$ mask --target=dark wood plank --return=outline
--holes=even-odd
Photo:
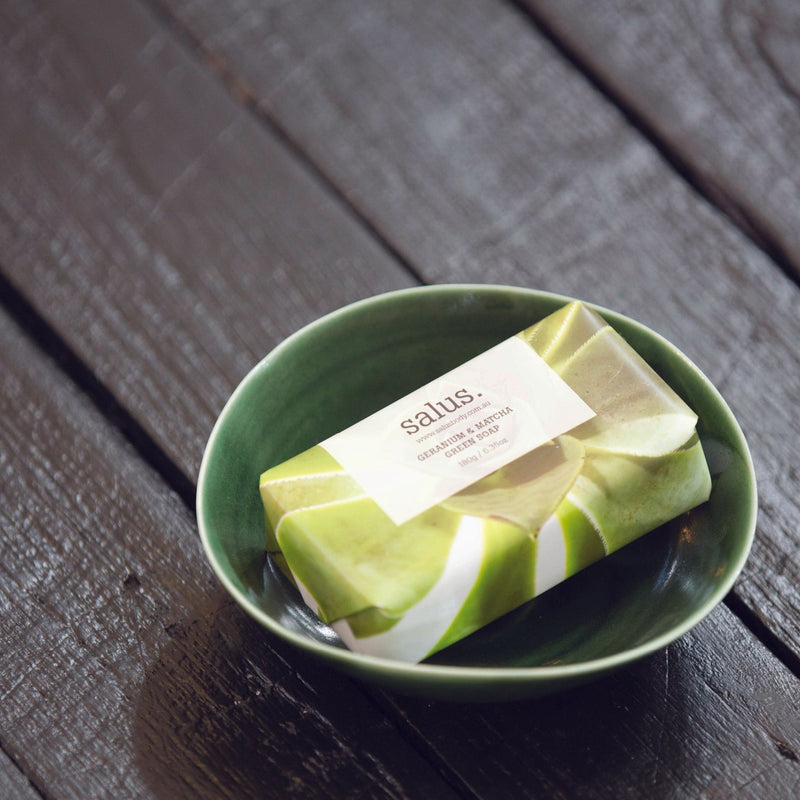
[[[382,784],[401,797],[406,786],[414,785],[422,795],[441,796],[443,788],[428,771],[422,773],[427,785],[417,786],[419,761],[412,761],[405,769],[406,750],[396,751],[394,729],[378,714],[353,722],[349,728],[344,714],[357,696],[349,684],[281,649],[226,603],[212,587],[214,585],[190,535],[192,525],[187,513],[171,494],[158,502],[158,492],[130,488],[141,466],[113,470],[121,445],[109,448],[106,431],[92,449],[80,446],[61,463],[58,482],[66,481],[54,498],[42,501],[44,523],[50,522],[56,532],[68,526],[70,535],[49,540],[46,547],[38,537],[29,557],[26,550],[17,554],[17,560],[33,559],[57,587],[44,622],[26,620],[35,629],[26,641],[24,632],[18,641],[29,642],[23,656],[40,653],[43,647],[52,647],[61,660],[55,659],[52,669],[87,665],[62,693],[55,697],[56,709],[63,711],[53,730],[41,728],[53,719],[44,717],[44,703],[34,704],[45,684],[32,681],[2,692],[30,692],[26,701],[20,700],[11,729],[22,753],[31,742],[39,747],[44,770],[52,778],[67,768],[54,739],[65,732],[61,720],[78,717],[89,752],[78,751],[77,762],[86,787],[100,772],[99,763],[113,763],[103,749],[104,733],[109,742],[135,750],[127,762],[134,764],[122,779],[113,769],[108,780],[122,782],[131,795],[138,789],[156,796],[172,797],[181,790],[202,796],[227,791],[244,796],[256,787],[264,793],[274,790],[277,797],[292,791],[306,797],[310,788],[333,795],[358,769],[354,759],[363,746],[370,745],[367,765],[382,774],[376,763],[392,776]],[[450,85],[437,85],[435,80],[429,94],[407,84],[408,75],[392,76],[389,66],[384,66],[383,85],[365,79],[365,92],[390,91],[386,103],[373,106],[377,127],[388,125],[384,140],[371,144],[368,136],[351,140],[338,136],[328,146],[356,151],[373,160],[394,154],[394,159],[387,158],[383,181],[375,180],[375,208],[368,202],[368,180],[358,192],[354,183],[341,182],[346,192],[357,200],[364,213],[400,250],[412,254],[431,276],[539,282],[551,288],[587,287],[578,293],[600,300],[604,295],[616,301],[608,303],[652,322],[671,322],[690,344],[695,340],[682,321],[682,313],[691,313],[691,304],[682,305],[679,281],[689,278],[705,301],[709,284],[730,272],[722,287],[734,298],[736,285],[748,286],[740,275],[736,281],[733,273],[749,273],[753,281],[771,274],[769,265],[712,212],[697,203],[679,182],[672,181],[652,152],[545,48],[516,32],[518,19],[512,24],[500,6],[498,22],[488,15],[489,6],[471,7],[463,20],[453,9],[445,9],[440,19],[422,14],[420,20],[435,29],[426,40],[428,56],[408,71],[423,71],[414,77],[421,85],[424,73],[447,83],[448,76],[431,69],[437,61],[434,45],[444,41],[444,59],[462,53],[456,75],[463,82],[467,105],[473,116],[460,124],[457,115],[431,125],[436,90],[452,98]],[[394,712],[402,714],[420,732],[420,747],[462,783],[463,791],[494,798],[494,782],[507,791],[539,774],[537,780],[551,786],[569,780],[564,790],[575,788],[579,781],[570,779],[565,753],[572,753],[572,766],[580,780],[603,773],[603,754],[623,756],[632,774],[622,788],[630,793],[658,784],[659,770],[677,770],[690,752],[701,752],[701,767],[682,786],[705,786],[710,791],[772,776],[769,739],[776,738],[775,770],[782,773],[780,787],[785,789],[794,775],[797,747],[793,720],[778,716],[772,725],[761,725],[761,718],[771,719],[775,708],[796,708],[795,685],[737,624],[719,611],[698,634],[703,644],[688,638],[688,644],[699,649],[700,666],[678,670],[686,682],[678,682],[676,698],[689,694],[700,698],[692,707],[700,715],[681,718],[684,737],[676,756],[667,753],[662,762],[655,757],[660,750],[656,739],[649,739],[639,749],[624,740],[623,732],[650,733],[650,726],[666,726],[677,717],[668,703],[661,712],[654,698],[661,697],[651,686],[653,680],[663,680],[666,667],[635,673],[638,688],[623,694],[623,675],[614,678],[613,709],[646,715],[646,725],[603,726],[609,706],[588,688],[565,698],[483,712],[469,707],[448,726],[450,708],[399,700]],[[133,261],[159,290],[139,295],[155,305],[141,309],[123,304],[125,292],[139,287],[119,269],[114,280],[121,281],[122,289],[114,289],[115,281],[97,286],[87,279],[78,286],[78,301],[67,293],[47,295],[47,278],[61,282],[62,288],[71,279],[65,275],[70,269],[101,277],[99,245],[85,245],[96,240],[102,242],[103,226],[93,227],[97,213],[103,221],[101,203],[89,191],[80,195],[81,202],[94,204],[81,229],[90,231],[77,243],[84,245],[89,268],[76,261],[60,264],[40,242],[58,242],[48,236],[49,226],[72,206],[59,193],[47,194],[48,178],[38,175],[31,158],[21,180],[17,171],[12,184],[14,190],[21,185],[29,193],[31,211],[34,187],[43,190],[42,208],[51,204],[49,213],[34,217],[34,224],[25,228],[26,215],[7,213],[9,237],[8,274],[46,317],[53,320],[90,364],[99,358],[98,373],[124,398],[124,388],[135,383],[137,345],[126,344],[118,329],[106,351],[101,337],[91,338],[92,317],[105,299],[111,315],[133,318],[127,333],[136,333],[143,319],[166,319],[171,303],[180,303],[186,277],[172,283],[148,267],[147,257]],[[89,16],[79,17],[76,30],[48,14],[32,14],[24,35],[10,44],[8,60],[14,65],[19,52],[27,54],[37,67],[21,73],[32,79],[48,77],[49,64],[81,64],[80,57],[62,58],[73,51],[65,43],[64,34],[53,34],[66,29],[78,44],[76,53],[89,44],[83,27],[94,33],[98,29],[111,36],[111,46],[91,74],[104,74],[126,42],[112,36],[114,29],[99,7],[96,21]],[[480,120],[494,96],[487,92],[487,80],[473,90],[471,80],[494,73],[503,50],[500,45],[509,45],[512,64],[522,70],[516,78],[513,74],[495,83],[505,109],[528,114],[529,90],[543,95],[543,110],[549,113],[527,118],[541,137],[539,159],[549,159],[552,177],[541,166],[533,170],[547,180],[542,193],[529,200],[526,194],[532,168],[524,158],[530,143],[524,126],[513,134],[521,138],[505,159],[506,142],[497,126],[504,115],[498,108],[492,125],[482,128]],[[562,731],[562,703],[572,703],[570,731],[578,735],[579,711],[589,708],[593,730],[600,738],[589,767],[581,771],[586,760],[586,738],[583,749],[568,748],[564,737],[556,748],[564,759],[550,773],[546,764],[534,766],[532,751],[526,751],[524,768],[517,764],[522,749],[511,746],[506,757],[506,739],[525,742],[531,725],[530,714],[538,713],[542,731]],[[246,346],[255,350],[260,344],[257,311],[247,293],[254,284],[240,281],[235,271],[216,274],[210,283],[232,306],[241,303],[241,318],[231,310],[226,318],[186,314],[166,332],[182,340],[193,340],[201,326],[235,321],[238,336],[251,338]],[[198,431],[206,422],[203,414],[188,419],[186,431],[167,426],[160,417],[173,413],[144,397],[132,412],[157,418],[150,424],[152,432],[172,453],[185,453],[179,458],[184,467],[194,451],[170,437],[200,437]],[[359,29],[360,19],[329,19],[335,48],[357,33],[366,38],[356,43],[380,66],[379,53],[369,50],[386,44],[378,35],[383,9],[368,12],[366,27]],[[585,131],[598,135],[598,141],[585,141],[586,153],[579,159],[582,138],[559,137],[558,125],[549,118],[561,110],[553,96],[561,85],[569,106],[560,121],[569,120],[571,127],[596,119]],[[161,375],[148,368],[145,377],[157,384],[155,395],[171,396],[162,384],[171,382],[197,393],[197,374],[182,377],[181,369],[164,355]],[[731,260],[711,259],[711,277],[692,278],[692,273],[677,267],[689,252],[699,258],[715,254],[722,243],[730,246]],[[162,59],[152,76],[185,75],[169,41],[154,28],[154,46]],[[732,699],[723,693],[731,690],[729,681],[715,682],[708,675],[757,676],[764,681],[764,694],[754,698],[741,691]],[[111,555],[105,555],[95,584],[81,560],[89,558],[88,545],[76,534],[90,530]],[[459,136],[441,141],[449,147],[435,147],[429,141],[428,126],[436,133],[454,123],[466,136],[470,122],[478,126],[478,138],[462,150]],[[719,377],[737,371],[728,339],[732,325],[715,332],[711,326],[698,328],[713,340],[724,356]],[[114,713],[132,688],[118,676],[132,674],[137,688],[135,724],[119,725]],[[149,242],[152,234],[157,240],[169,226],[190,227],[192,205],[188,199],[159,234],[142,224],[142,240]],[[58,422],[68,428],[75,411],[49,384],[38,390],[58,406]],[[406,16],[405,6],[391,9],[401,22],[399,46],[408,46],[416,37],[414,16]],[[49,429],[42,430],[42,417],[49,419],[42,411],[28,421],[28,437],[41,446],[56,439]],[[637,274],[636,246],[661,244],[661,251],[654,248],[656,264],[643,266],[641,282],[629,280]],[[27,115],[22,120],[37,119],[37,102],[26,102],[19,82],[20,68],[7,80],[16,89],[8,95],[20,100]],[[297,748],[309,745],[306,759],[291,770],[303,770],[298,783],[280,768]],[[103,161],[63,159],[79,164],[96,186],[101,186]],[[76,617],[69,617],[68,631],[51,608],[64,598],[80,610]],[[128,533],[120,538],[119,530],[107,531],[97,517],[106,512],[108,496],[116,498],[112,520]],[[658,295],[668,298],[663,310],[653,306],[660,266],[677,268],[675,276],[663,269],[666,285]],[[753,329],[750,315],[752,298],[734,307],[734,317]],[[231,229],[221,223],[203,242],[212,247],[227,239]],[[57,59],[46,49],[41,55],[33,45],[45,28],[46,40],[54,39]],[[55,163],[60,149],[74,140],[66,135],[45,138],[56,154],[48,157]],[[745,741],[727,734],[736,714],[752,708],[748,724],[732,728]],[[73,571],[67,580],[53,565],[67,549]],[[775,339],[788,334],[785,325],[767,333],[761,348],[769,354]],[[485,22],[491,47],[467,46]],[[491,765],[469,737],[480,735],[493,749]],[[654,766],[656,780],[646,770],[631,770],[633,759],[641,754]],[[364,128],[367,108],[345,109],[344,117],[357,110],[353,131]],[[52,505],[60,502],[69,509],[86,503],[85,513],[71,512],[63,522],[63,507],[56,516]],[[728,744],[732,754],[727,761],[708,745],[717,740]],[[585,258],[609,269],[598,276],[582,264]],[[23,244],[40,247],[38,259],[26,261]],[[4,208],[15,210],[14,194],[8,186],[3,194]],[[458,21],[454,39],[448,39],[445,14]],[[717,769],[734,771],[735,781],[718,783]],[[75,421],[80,435],[71,434],[70,443],[83,441],[88,425]],[[50,275],[41,265],[29,282],[25,266],[36,267],[39,258],[50,269]],[[121,138],[141,142],[132,122]],[[730,640],[741,642],[747,658],[731,651]],[[336,66],[326,62],[324,41],[319,42],[323,71]],[[586,100],[588,111],[572,111],[571,101]],[[423,156],[421,166],[413,163],[415,139]],[[629,239],[630,251],[615,248],[616,238]],[[447,188],[436,185],[443,179],[452,192],[454,208],[447,203]],[[479,191],[455,191],[457,179]],[[544,237],[541,251],[533,247],[535,232]],[[351,732],[332,744],[330,738],[337,730]],[[71,690],[83,689],[80,701],[69,701]],[[221,362],[226,348],[218,344],[212,351]],[[335,773],[336,759],[346,757],[342,773]],[[393,213],[402,210],[411,220],[393,220]],[[301,74],[309,68],[301,58],[294,62]],[[54,555],[48,560],[35,549],[53,549]],[[34,584],[39,573],[19,572]],[[46,156],[42,143],[31,145],[33,151]],[[112,476],[127,479],[115,491]],[[137,28],[124,18],[126,36]],[[404,173],[416,179],[409,188],[404,185]],[[603,214],[603,197],[610,198],[611,208]],[[55,92],[44,96],[59,109]],[[433,220],[421,219],[426,211],[438,212]],[[792,309],[792,295],[778,309]],[[79,303],[95,303],[84,315]],[[391,126],[397,124],[401,134],[392,139]],[[103,371],[113,352],[118,361]],[[142,647],[144,670],[135,659]],[[76,470],[75,484],[63,474]],[[724,687],[720,693],[706,690],[703,686]],[[31,526],[22,512],[16,522]],[[159,96],[161,82],[148,88]],[[549,193],[555,198],[553,208],[545,201]],[[273,301],[268,306],[270,313],[281,307]],[[25,427],[13,422],[15,436]],[[140,102],[154,102],[141,91]],[[218,368],[213,358],[206,362],[206,367]],[[738,671],[740,661],[749,665],[744,672]],[[385,203],[395,190],[393,207]],[[367,783],[364,796],[377,787]],[[22,656],[13,663],[20,673]],[[664,180],[669,189],[655,191]],[[15,126],[5,131],[14,140]],[[388,106],[399,103],[399,115]],[[622,256],[622,267],[610,268]],[[62,184],[68,183],[65,177],[51,179]],[[534,48],[530,61],[521,58]],[[159,550],[146,546],[155,539]],[[471,232],[468,223],[481,223]],[[492,733],[490,727],[502,732],[502,737]],[[441,240],[438,241],[437,223],[441,226]],[[169,120],[170,108],[161,108]],[[112,725],[125,728],[115,734]],[[471,159],[485,154],[489,160]],[[331,118],[331,123],[341,124],[341,119]],[[342,243],[343,252],[353,244]],[[675,748],[672,735],[666,741]],[[417,109],[416,102],[429,103]],[[65,80],[71,91],[75,84]],[[67,308],[58,307],[59,298]],[[230,378],[220,380],[221,388]]]
[[[753,449],[762,492],[760,534],[739,591],[761,619],[800,654],[800,625],[795,610],[800,602],[800,568],[793,556],[800,542],[800,478],[795,461],[800,422],[794,409],[800,392],[800,293],[795,285],[721,213],[698,196],[643,137],[514,10],[496,2],[454,3],[267,3],[245,0],[235,5],[207,0],[163,0],[204,53],[225,67],[228,82],[256,100],[394,247],[430,281],[489,281],[529,285],[579,296],[630,314],[667,336],[704,368],[737,413]]]
[[[359,686],[273,642],[224,595],[203,556],[191,511],[143,464],[119,434],[6,319],[0,315],[0,643],[0,740],[4,751],[46,798],[246,798],[327,797],[404,798],[453,796],[447,784],[385,718]],[[0,776],[0,790],[28,782]],[[2,797],[26,797],[15,789]]]
[[[215,416],[242,375],[287,334],[323,313],[362,296],[414,284],[414,280],[389,257],[307,169],[165,33],[162,26],[134,3],[15,0],[0,7],[0,146],[0,268],[187,475],[193,476]]]
[[[792,0],[716,0],[700,3],[689,0],[667,4],[644,0],[603,0],[587,4],[578,0],[521,0],[582,64],[592,71],[603,86],[623,103],[668,153],[674,153],[698,186],[800,276],[800,231],[796,222],[800,191],[800,7]]]
[[[699,627],[666,650],[615,676],[561,695],[523,703],[475,705],[456,703],[445,708],[414,700],[395,702],[394,707],[411,730],[421,732],[428,746],[457,770],[457,777],[479,795],[498,800],[524,798],[611,800],[650,798],[795,798],[800,784],[800,731],[795,723],[800,702],[800,685],[794,676],[750,641],[735,617],[723,606]]]

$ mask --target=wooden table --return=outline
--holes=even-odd
[[[327,0],[5,0],[0,6],[0,798],[678,798],[791,798],[800,796],[800,357],[800,6],[793,0],[465,0]],[[225,400],[246,371],[284,337],[327,311],[384,290],[438,282],[502,282],[576,295],[633,316],[671,339],[711,377],[740,419],[754,454],[761,497],[757,539],[745,572],[727,599],[696,629],[662,652],[597,683],[549,698],[506,704],[444,704],[394,695],[354,682],[295,652],[248,619],[224,593],[203,557],[194,516],[194,483],[206,439]]]

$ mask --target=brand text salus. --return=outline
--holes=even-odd
[[[480,393],[473,395],[466,388],[461,388],[452,394],[433,402],[426,402],[417,412],[400,423],[401,427],[408,435],[413,435],[433,424],[443,419],[448,415],[467,405],[471,404],[478,397],[482,397]]]

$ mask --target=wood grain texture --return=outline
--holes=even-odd
[[[321,314],[366,295],[415,283],[331,196],[327,189],[165,32],[161,25],[133,2],[13,1],[0,7],[0,148],[0,269],[189,477],[196,473],[203,446],[220,408],[242,375],[285,336]]]
[[[800,200],[800,8],[794,0],[716,0],[700,3],[687,0],[663,5],[655,0],[603,0],[587,4],[578,0],[522,0],[585,66],[636,115],[669,152],[676,154],[701,189],[784,260],[800,276],[800,233],[797,222]]]
[[[224,595],[204,558],[190,510],[147,469],[125,441],[4,316],[0,316],[0,631],[0,744],[22,773],[46,798],[229,798],[344,797],[378,798],[452,797],[450,789],[355,684],[273,642]],[[0,759],[0,789],[12,782]]]
[[[538,798],[604,800],[651,798],[735,798],[745,800],[796,797],[800,783],[800,733],[796,721],[800,703],[798,680],[748,640],[737,619],[723,606],[683,639],[624,672],[557,696],[515,704],[428,704],[415,700],[391,701],[400,717],[437,753],[478,796],[496,799]]]
[[[737,414],[751,444],[760,482],[761,510],[759,537],[739,590],[758,615],[800,654],[800,568],[794,556],[800,543],[800,475],[796,466],[800,424],[794,407],[800,392],[800,290],[720,212],[700,198],[645,139],[512,8],[493,2],[328,3],[164,0],[175,17],[228,74],[230,83],[244,88],[407,261],[429,281],[482,281],[528,285],[578,296],[629,314],[671,339],[711,377]]]

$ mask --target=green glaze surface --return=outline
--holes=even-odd
[[[632,320],[601,308],[593,307],[626,338],[699,415],[698,429],[714,479],[709,502],[607,557],[539,597],[418,665],[353,654],[305,605],[295,587],[265,556],[264,512],[257,488],[261,472],[308,448],[558,309],[573,298],[513,287],[444,285],[393,292],[348,306],[313,323],[287,339],[249,373],[227,403],[209,439],[198,479],[197,515],[202,541],[214,570],[237,602],[269,631],[349,674],[398,691],[433,697],[467,700],[509,699],[547,693],[593,679],[663,647],[693,627],[721,601],[743,566],[754,536],[757,502],[752,462],[741,429],[719,393],[690,361],[661,337]]]

